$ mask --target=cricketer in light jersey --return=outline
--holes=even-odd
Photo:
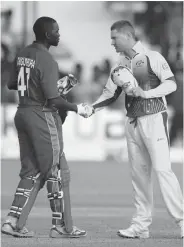
[[[179,183],[171,168],[170,153],[169,146],[167,106],[165,96],[175,91],[177,87],[174,76],[168,64],[164,58],[160,53],[146,49],[140,41],[136,42],[135,37],[135,32],[131,24],[126,21],[120,21],[113,24],[111,28],[111,36],[112,44],[119,53],[124,52],[121,62],[112,68],[112,72],[117,66],[122,65],[130,68],[137,81],[139,86],[134,88],[132,92],[133,96],[125,95],[125,105],[127,112],[127,119],[125,128],[129,160],[131,170],[134,199],[136,210],[135,214],[132,218],[131,225],[128,229],[118,231],[119,237],[142,238],[149,238],[149,227],[152,221],[153,196],[152,181],[151,177],[152,169],[156,172],[162,195],[168,210],[170,214],[181,228],[181,235],[183,238],[183,198]],[[115,85],[110,76],[104,89],[102,94],[99,98],[93,105],[94,109],[99,110],[113,102],[118,98],[122,91],[122,87]]]

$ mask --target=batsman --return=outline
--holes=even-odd
[[[1,228],[2,233],[16,237],[33,237],[34,233],[25,227],[28,216],[36,199],[37,195],[41,188],[46,184],[50,206],[52,213],[52,226],[50,232],[50,237],[54,238],[61,237],[77,238],[86,235],[86,231],[79,229],[73,225],[71,213],[69,186],[70,182],[70,173],[63,149],[62,124],[65,119],[67,111],[73,111],[85,117],[85,104],[77,105],[66,101],[64,96],[75,86],[77,81],[70,75],[59,81],[58,65],[49,52],[50,46],[57,46],[59,42],[59,27],[56,21],[49,17],[41,17],[34,23],[33,30],[37,40],[19,52],[15,59],[11,73],[11,79],[8,83],[9,89],[18,91],[19,101],[18,108],[14,120],[18,136],[20,151],[21,168],[20,173],[20,181],[15,192],[14,198],[8,214]]]

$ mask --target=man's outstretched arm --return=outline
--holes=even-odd
[[[115,94],[109,94],[108,90],[107,89],[107,88],[104,89],[102,94],[98,100],[92,104],[93,108],[96,110],[100,110],[116,101],[120,95],[122,91],[122,88],[121,87],[117,87],[117,88],[114,93]]]
[[[96,111],[100,110],[116,101],[120,95],[122,91],[122,88],[115,85],[110,76],[109,76],[108,80],[103,91],[101,95],[98,99],[98,100],[93,103],[92,105],[95,110]]]
[[[110,75],[106,84],[100,97],[93,103],[91,105],[89,104],[86,105],[86,113],[85,118],[87,118],[94,114],[97,111],[101,110],[105,107],[111,104],[115,101],[117,100],[117,99],[120,95],[122,91],[122,87],[120,87],[114,84],[113,80],[112,82]]]

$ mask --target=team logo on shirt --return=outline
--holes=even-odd
[[[168,64],[165,62],[166,63],[162,64],[162,67],[164,70],[168,70],[169,68]]]
[[[141,65],[144,64],[144,61],[142,60],[140,60],[136,62],[136,66],[139,67],[143,66]]]

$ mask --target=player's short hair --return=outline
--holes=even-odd
[[[49,27],[50,27],[50,25],[56,22],[56,20],[50,17],[46,17],[44,16],[39,18],[38,18],[34,24],[33,26],[33,30],[35,34],[37,40],[38,39],[44,39],[45,37],[45,32],[47,32]]]
[[[118,21],[112,24],[111,28],[111,32],[113,30],[117,30],[118,32],[122,30],[122,31],[126,31],[130,33],[131,33],[133,38],[136,39],[135,31],[134,28],[130,22],[126,20],[121,20],[119,21]]]

